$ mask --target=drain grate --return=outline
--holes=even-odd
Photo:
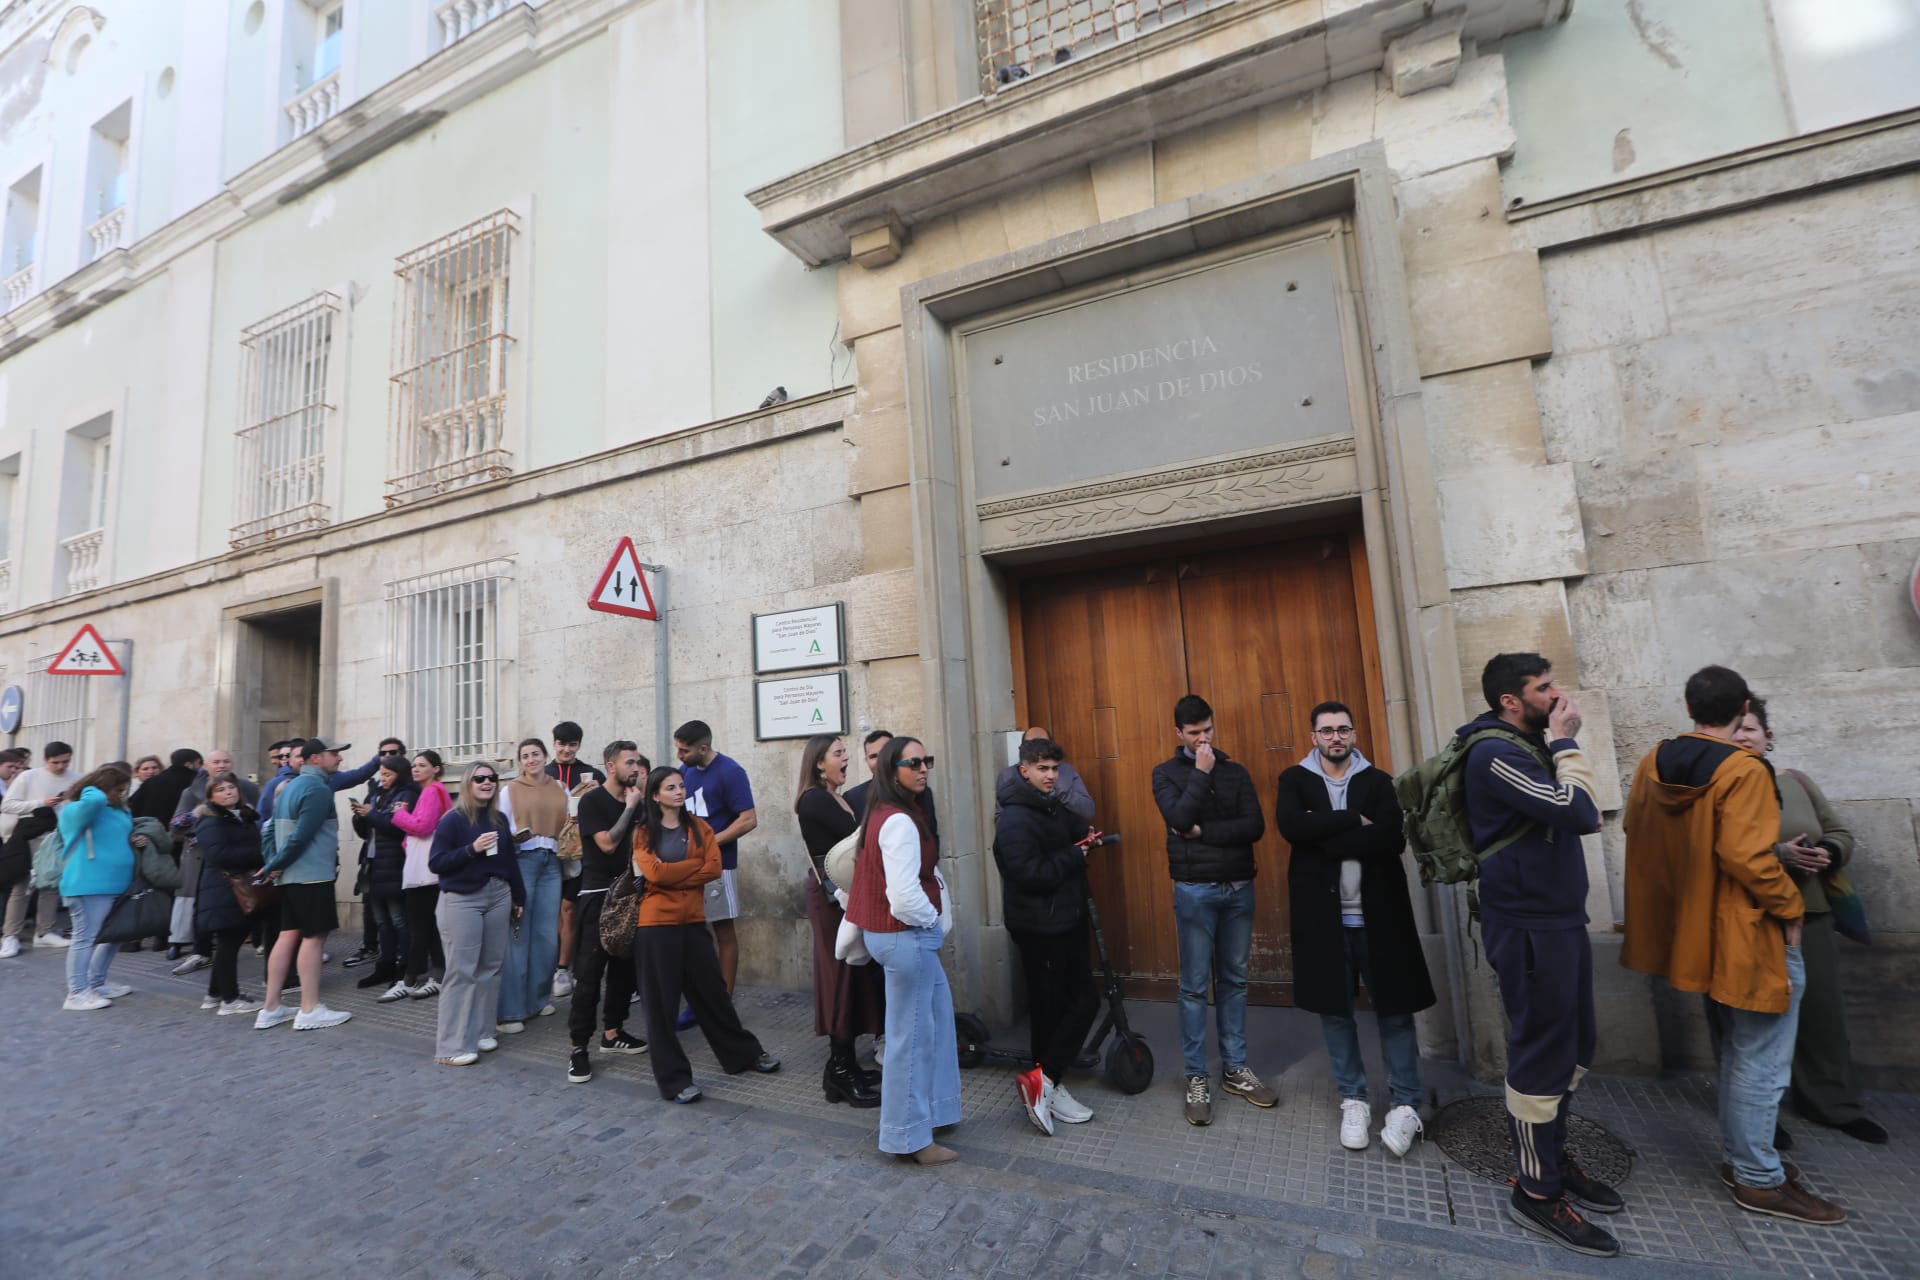
[[[1426,1135],[1450,1158],[1481,1177],[1505,1184],[1513,1174],[1513,1160],[1504,1101],[1499,1095],[1464,1098],[1443,1106],[1426,1126]],[[1567,1147],[1589,1176],[1611,1185],[1623,1184],[1631,1173],[1635,1151],[1598,1124],[1569,1111]]]

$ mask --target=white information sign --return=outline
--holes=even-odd
[[[830,673],[757,681],[755,687],[756,739],[763,740],[803,738],[822,733],[845,734],[847,717],[846,676],[841,670]]]
[[[841,603],[834,604],[753,616],[753,632],[755,672],[764,673],[844,664],[844,634]]]

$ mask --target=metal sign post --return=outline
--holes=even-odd
[[[668,600],[669,588],[666,568],[660,565],[644,564],[640,567],[652,578],[652,602],[656,626],[655,650],[656,739],[661,756],[657,759],[664,761],[671,748],[673,727],[670,709],[670,650],[668,626]]]

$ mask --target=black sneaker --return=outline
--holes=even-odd
[[[1624,1200],[1613,1187],[1588,1176],[1570,1154],[1564,1154],[1559,1178],[1565,1195],[1583,1208],[1595,1213],[1610,1214],[1621,1212],[1625,1206]]]
[[[599,1047],[602,1052],[609,1053],[631,1055],[646,1053],[648,1046],[644,1039],[632,1035],[623,1028],[610,1039],[603,1035],[599,1042]]]
[[[1535,1200],[1516,1185],[1509,1200],[1508,1215],[1514,1222],[1545,1237],[1564,1248],[1589,1256],[1614,1257],[1620,1253],[1619,1243],[1610,1233],[1584,1219],[1563,1196],[1550,1200]]]
[[[592,1079],[592,1070],[588,1048],[583,1045],[577,1045],[572,1049],[567,1076],[568,1083],[585,1083]]]
[[[377,959],[377,952],[363,947],[344,959],[342,963],[344,968],[353,968],[370,962]]]

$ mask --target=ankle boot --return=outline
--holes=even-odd
[[[866,1082],[855,1066],[851,1046],[836,1043],[832,1048],[822,1079],[823,1092],[829,1103],[845,1102],[855,1108],[879,1107],[881,1101],[880,1094]]]

